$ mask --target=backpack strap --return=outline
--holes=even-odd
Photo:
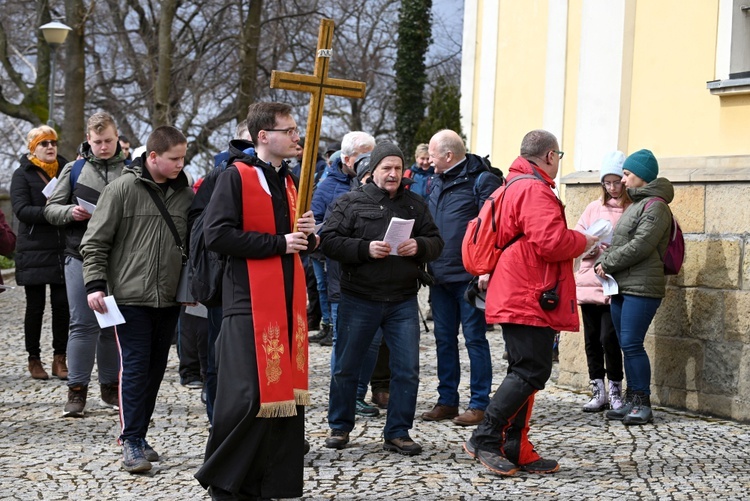
[[[181,252],[183,266],[187,261],[187,255],[174,222],[163,201],[154,190],[144,185],[144,188],[152,199],[154,203],[165,220],[172,234],[176,244]]]
[[[502,202],[508,187],[517,181],[523,179],[536,179],[542,181],[537,175],[527,174],[516,176],[510,181],[506,183],[503,191],[502,196],[500,203],[500,208],[502,211]],[[514,243],[524,236],[524,232],[520,232],[513,237],[501,247],[501,250],[504,251]]]
[[[77,159],[74,163],[71,169],[70,177],[71,191],[74,189],[81,172],[86,162],[86,159]]]

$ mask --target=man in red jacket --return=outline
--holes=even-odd
[[[509,184],[516,176],[528,176],[518,180],[501,195],[500,224],[497,241],[500,246],[514,240],[503,252],[490,278],[486,300],[486,319],[488,323],[501,324],[508,357],[508,372],[486,410],[484,419],[464,446],[465,450],[490,470],[499,475],[512,475],[520,469],[529,473],[554,473],[560,468],[556,460],[542,458],[528,439],[529,424],[536,392],[543,389],[551,373],[554,338],[557,331],[577,331],[579,327],[572,263],[575,258],[594,245],[597,239],[567,228],[563,205],[553,190],[562,152],[554,135],[544,130],[534,130],[525,135],[521,144],[520,155],[511,165],[507,179]]]

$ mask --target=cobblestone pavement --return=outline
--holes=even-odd
[[[340,452],[322,447],[327,428],[326,417],[329,349],[313,345],[310,350],[313,403],[307,414],[307,436],[313,447],[306,457],[305,499],[537,499],[621,498],[626,499],[750,499],[750,425],[658,408],[654,425],[627,428],[618,422],[607,422],[601,414],[585,414],[579,410],[586,396],[555,386],[555,373],[547,388],[537,395],[530,437],[542,455],[560,460],[561,472],[546,476],[519,473],[506,479],[494,475],[469,458],[460,447],[471,431],[448,422],[430,423],[417,419],[411,436],[424,446],[424,454],[412,458],[382,451],[383,416],[369,419],[359,418],[349,446]],[[38,500],[180,500],[209,499],[192,475],[201,464],[208,424],[198,391],[180,387],[174,349],[157,404],[149,440],[163,458],[149,474],[133,475],[121,471],[117,414],[100,403],[97,384],[92,382],[85,419],[61,418],[67,387],[60,380],[34,381],[27,374],[23,340],[24,291],[17,289],[0,296],[0,499]],[[422,373],[417,413],[430,409],[436,398],[436,366],[432,333],[422,335]],[[501,380],[506,366],[501,360],[502,342],[499,332],[489,333],[495,362],[495,385]],[[43,338],[43,361],[48,369],[52,358],[48,317]],[[463,405],[469,392],[464,383]]]

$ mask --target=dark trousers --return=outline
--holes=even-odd
[[[116,334],[121,354],[120,403],[120,413],[122,429],[120,440],[129,440],[146,437],[149,423],[154,410],[157,396],[166,368],[172,337],[176,327],[180,310],[178,306],[162,308],[119,306],[126,323],[116,326]]]
[[[178,335],[179,372],[181,385],[196,380],[204,380],[207,369],[208,331],[208,318],[188,314],[183,305],[180,315]]]
[[[46,301],[46,284],[28,285],[24,287],[26,298],[26,307],[24,324],[25,336],[25,347],[30,357],[40,357],[41,353],[40,343],[44,312]],[[52,315],[53,353],[57,355],[66,354],[70,319],[70,315],[65,284],[50,284],[50,299]]]
[[[316,330],[319,326],[321,321],[322,315],[317,287],[317,282],[310,256],[304,256],[302,259],[303,266],[305,271],[306,285],[308,297],[307,311],[308,323],[311,327],[310,330]]]
[[[207,366],[205,380],[204,384],[206,396],[206,409],[209,422],[213,424],[213,410],[216,396],[217,382],[217,374],[218,370],[216,360],[216,350],[215,345],[221,328],[223,312],[222,307],[208,307],[208,314],[207,347]]]
[[[388,394],[390,385],[391,373],[389,364],[390,356],[390,351],[384,339],[381,343],[376,362],[371,378],[371,388],[372,394],[384,392]]]
[[[502,330],[508,357],[508,370],[505,378],[493,396],[485,412],[485,418],[473,433],[472,442],[479,449],[501,454],[516,465],[524,465],[540,459],[528,438],[529,422],[532,413],[535,393],[543,389],[551,374],[552,366],[552,356],[555,333],[554,329],[513,324],[502,324]]]
[[[602,379],[606,376],[608,380],[618,382],[623,380],[623,365],[622,354],[618,340],[616,330],[613,324],[609,305],[589,304],[581,304],[583,322],[585,347],[589,376],[590,380]]]

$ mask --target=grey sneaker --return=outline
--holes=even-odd
[[[159,455],[148,443],[144,438],[140,438],[142,439],[138,439],[145,458],[150,462],[158,462],[160,459]]]
[[[649,423],[653,421],[653,414],[650,403],[650,396],[646,395],[634,395],[630,411],[622,420],[624,425],[641,425]]]
[[[131,440],[123,440],[123,456],[122,465],[124,470],[133,473],[145,472],[151,470],[152,466],[145,456],[139,439]]]
[[[88,386],[78,385],[76,386],[68,387],[68,400],[64,407],[63,417],[84,417],[84,410],[86,402]]]

